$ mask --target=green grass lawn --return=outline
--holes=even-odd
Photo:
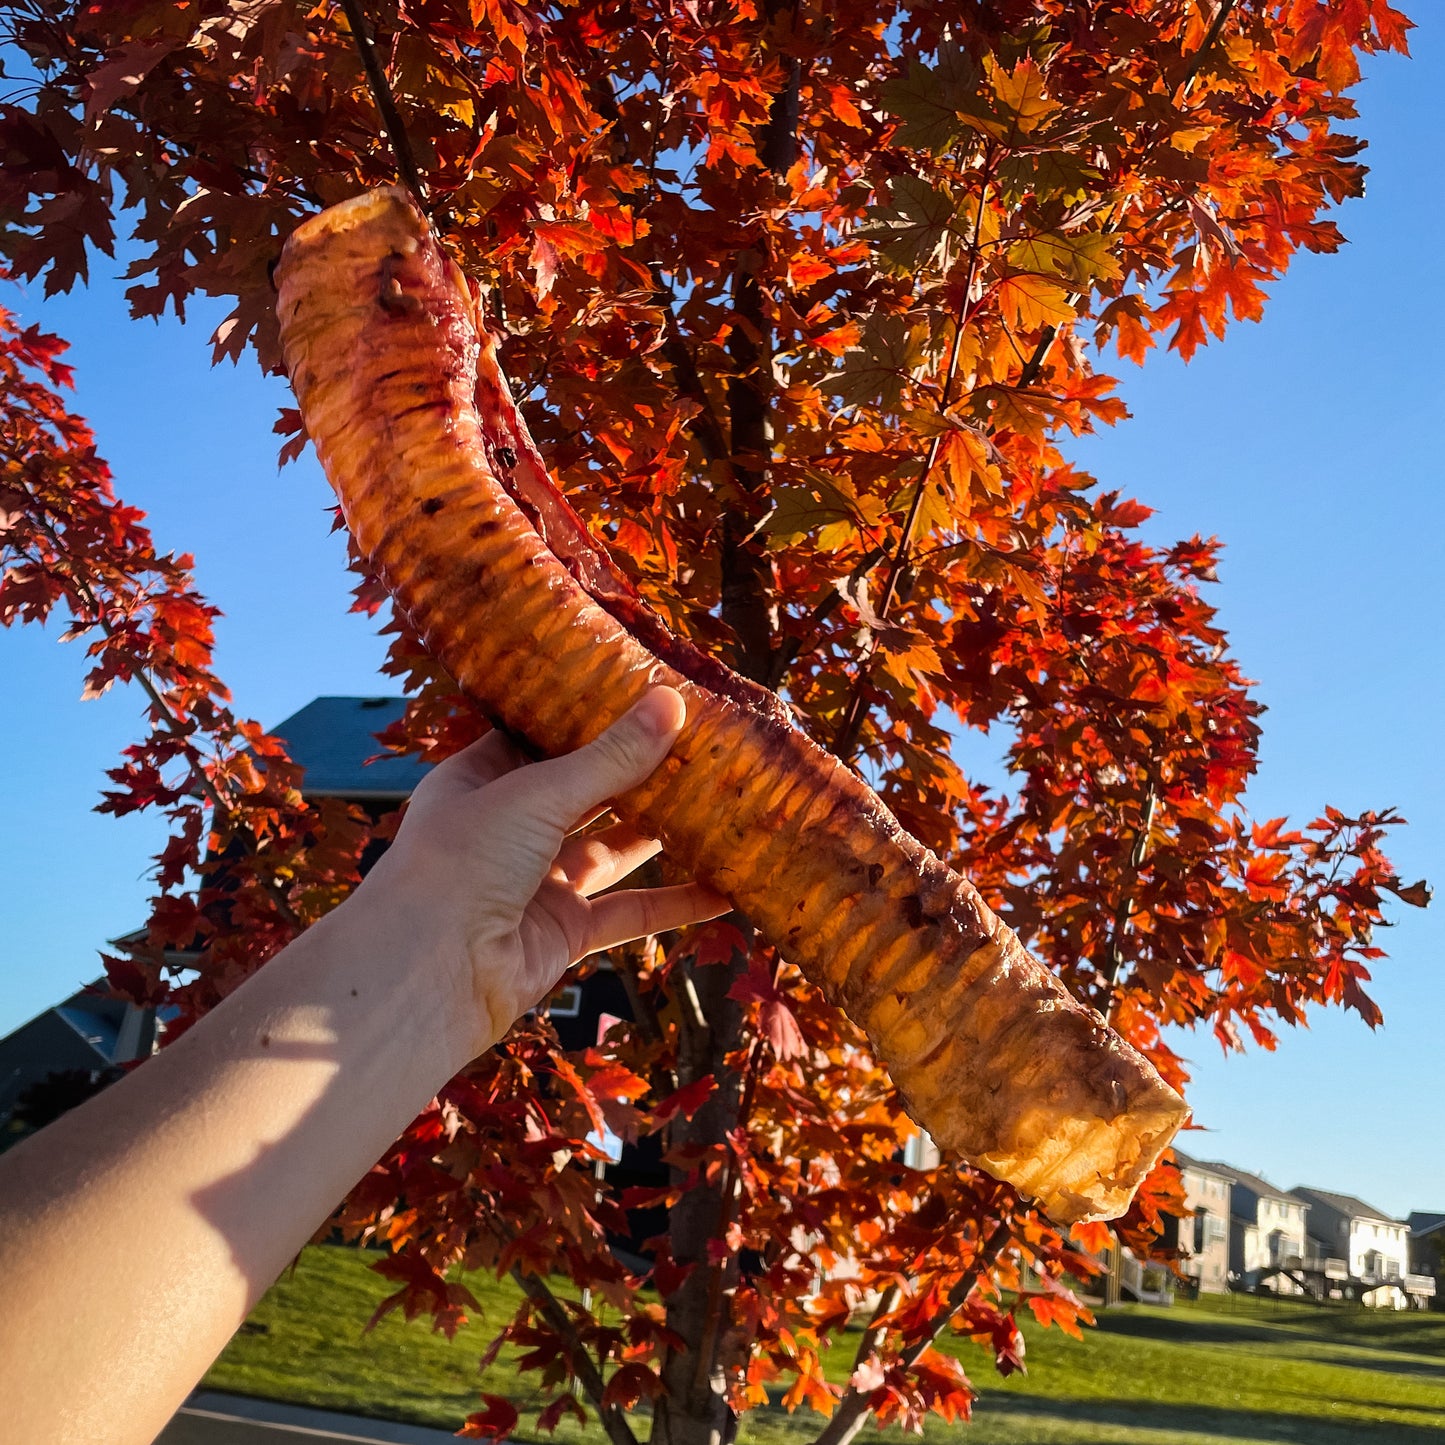
[[[957,1348],[982,1394],[971,1426],[930,1423],[928,1441],[943,1445],[1249,1445],[1294,1440],[1313,1445],[1445,1445],[1445,1315],[1322,1311],[1312,1307],[1231,1297],[1166,1308],[1128,1307],[1104,1313],[1081,1345],[1056,1331],[1026,1326],[1029,1373],[1000,1381],[984,1355],[965,1343]],[[477,1406],[480,1389],[510,1397],[522,1412],[521,1438],[539,1438],[531,1428],[542,1397],[501,1358],[483,1378],[476,1363],[494,1328],[510,1316],[517,1297],[514,1286],[479,1275],[466,1280],[483,1305],[482,1316],[448,1342],[422,1319],[408,1324],[392,1314],[368,1335],[360,1327],[392,1286],[367,1268],[369,1257],[352,1250],[324,1246],[307,1250],[296,1268],[269,1292],[205,1380],[207,1387],[451,1429]],[[807,1445],[821,1425],[818,1416],[767,1409],[748,1415],[741,1434],[746,1445]],[[829,1356],[830,1378],[846,1377],[856,1340],[845,1334]],[[557,1440],[602,1439],[600,1430],[565,1423]],[[863,1431],[860,1442],[902,1441],[902,1432]]]

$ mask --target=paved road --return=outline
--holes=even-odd
[[[360,1417],[212,1392],[199,1392],[184,1405],[158,1439],[157,1445],[323,1445],[327,1442],[347,1442],[351,1445],[444,1445],[455,1445],[456,1437],[450,1432],[365,1419]]]

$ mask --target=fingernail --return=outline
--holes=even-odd
[[[671,737],[679,727],[678,708],[665,691],[652,691],[645,695],[636,706],[634,716],[640,728],[650,736],[656,738]]]

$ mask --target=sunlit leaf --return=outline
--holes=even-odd
[[[945,237],[955,225],[955,204],[951,194],[934,188],[918,176],[906,175],[888,182],[887,203],[870,208],[866,223],[859,227],[859,234],[870,238],[885,258],[901,271],[912,272],[932,264]]]

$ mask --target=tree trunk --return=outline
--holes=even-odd
[[[674,1264],[692,1267],[686,1281],[665,1300],[668,1326],[684,1343],[684,1348],[670,1350],[662,1363],[663,1392],[654,1409],[653,1445],[726,1445],[735,1435],[736,1419],[728,1404],[717,1349],[738,1272],[735,1257],[720,1265],[711,1261],[708,1246],[725,1232],[733,1191],[731,1171],[715,1170],[711,1179],[690,1177],[692,1170],[673,1167],[673,1182],[685,1190],[669,1214],[668,1231]],[[727,1056],[741,1044],[742,1008],[727,995],[747,967],[747,950],[735,953],[728,963],[693,969],[689,963],[679,985],[694,994],[698,1017],[688,1021],[692,999],[683,1002],[677,1079],[682,1087],[711,1073],[719,1087],[690,1121],[677,1116],[670,1127],[670,1148],[714,1154],[725,1149],[728,1134],[737,1121],[741,1082],[727,1069]],[[752,931],[743,925],[750,943]]]
[[[773,366],[773,333],[758,275],[766,260],[766,237],[739,255],[733,279],[734,322],[727,345],[735,370],[727,388],[733,473],[744,493],[763,491],[773,446],[772,405],[775,382]],[[757,518],[733,507],[723,517],[721,612],[737,640],[735,667],[752,679],[765,682],[772,675],[777,625],[768,560],[756,537]],[[769,118],[759,137],[758,154],[775,178],[785,175],[796,159],[801,67],[797,58],[783,57],[785,83],[771,104]]]
[[[734,1207],[733,1171],[722,1168],[709,1181],[695,1180],[669,1214],[669,1236],[674,1263],[694,1266],[686,1281],[666,1302],[668,1326],[686,1345],[668,1352],[662,1366],[663,1392],[654,1410],[653,1445],[728,1445],[735,1437],[738,1419],[728,1405],[726,1368],[720,1347],[731,1324],[731,1299],[738,1277],[738,1259],[730,1251],[721,1264],[709,1259],[709,1245],[724,1236]],[[745,495],[763,491],[772,454],[773,335],[758,274],[765,260],[765,238],[739,256],[733,283],[735,323],[727,345],[735,368],[726,393],[732,474]],[[727,993],[748,964],[746,949],[723,965],[688,971],[704,1025],[684,1026],[678,1064],[680,1086],[712,1073],[719,1088],[691,1121],[677,1119],[672,1126],[671,1147],[688,1146],[726,1157],[727,1135],[738,1121],[740,1082],[725,1062],[742,1045],[743,1010]],[[736,503],[722,516],[721,613],[735,638],[734,667],[751,679],[766,682],[773,672],[777,625],[767,554],[755,535],[757,520]],[[796,59],[785,57],[784,86],[775,97],[757,144],[760,157],[776,177],[785,174],[795,160],[801,66]],[[750,944],[753,930],[735,918]]]

